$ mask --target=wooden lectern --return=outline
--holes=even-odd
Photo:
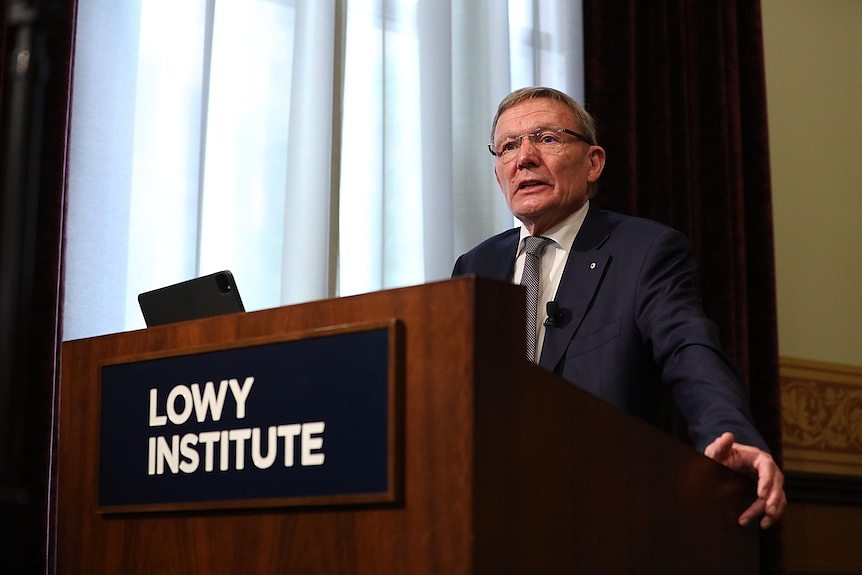
[[[753,482],[703,457],[674,438],[623,413],[523,359],[523,288],[486,280],[460,279],[243,314],[237,314],[70,342],[63,344],[51,542],[58,574],[337,574],[680,573],[757,573],[757,527],[739,528],[735,519],[753,498]],[[289,334],[300,339],[332,327],[392,321],[400,323],[398,370],[402,385],[395,447],[399,493],[394,501],[352,504],[320,502],[303,506],[101,512],[97,499],[100,422],[100,365],[192,349],[217,349]]]

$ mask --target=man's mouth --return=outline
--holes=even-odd
[[[547,183],[539,180],[526,180],[519,183],[517,187],[518,190],[527,190],[547,185]]]

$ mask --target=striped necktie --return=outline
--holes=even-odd
[[[528,361],[536,362],[537,332],[537,318],[542,254],[551,240],[545,237],[537,236],[527,236],[525,240],[525,257],[524,268],[521,283],[526,289],[527,293],[526,310],[526,347]]]

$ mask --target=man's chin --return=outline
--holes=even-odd
[[[546,218],[543,211],[534,211],[530,212],[524,212],[514,213],[515,216],[531,234],[535,235],[537,229],[543,230],[547,227],[543,223]]]
[[[526,225],[542,218],[549,210],[543,206],[514,206],[512,212],[517,219]]]

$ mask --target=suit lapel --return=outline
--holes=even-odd
[[[508,233],[500,237],[500,240],[492,247],[493,251],[491,257],[487,259],[489,265],[487,269],[482,270],[482,274],[493,279],[497,279],[502,281],[511,282],[513,275],[518,243],[520,236],[518,227]]]
[[[569,342],[580,325],[600,284],[611,258],[610,254],[598,250],[608,237],[610,228],[607,220],[598,208],[591,204],[584,222],[575,239],[566,263],[555,298],[564,317],[564,321],[557,327],[547,327],[539,365],[551,371],[558,365]]]

